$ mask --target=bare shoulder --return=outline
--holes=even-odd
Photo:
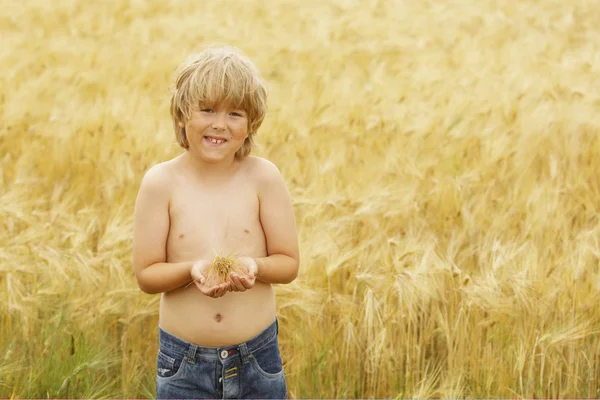
[[[253,156],[248,156],[245,161],[246,165],[247,171],[256,181],[258,183],[267,184],[274,181],[278,181],[282,179],[281,173],[276,165],[271,161],[261,157]]]
[[[152,191],[157,191],[168,192],[175,173],[177,159],[173,159],[168,161],[162,162],[155,165],[148,169],[144,175],[141,184],[141,188]]]

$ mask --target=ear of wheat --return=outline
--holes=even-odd
[[[226,282],[228,283],[232,282],[230,274],[233,272],[241,276],[247,275],[246,271],[237,264],[235,259],[231,256],[224,256],[216,255],[213,260],[212,264],[206,272],[205,275],[205,286],[212,287]]]

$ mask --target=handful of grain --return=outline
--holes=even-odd
[[[216,255],[211,266],[205,274],[206,281],[205,285],[208,287],[212,287],[226,282],[231,283],[230,273],[234,272],[241,276],[247,275],[245,270],[237,265],[235,259],[225,256],[220,256]]]

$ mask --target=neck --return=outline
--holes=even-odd
[[[210,176],[217,178],[222,178],[231,175],[236,169],[238,161],[235,155],[230,159],[229,159],[214,163],[208,162],[202,159],[188,150],[184,153],[183,157],[195,172],[205,177]]]

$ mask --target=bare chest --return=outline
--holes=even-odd
[[[260,222],[259,211],[259,200],[255,189],[250,184],[207,189],[191,185],[177,187],[172,193],[170,209],[170,228],[167,243],[167,257],[170,262],[192,261],[198,259],[212,259],[216,254],[223,255],[261,257],[266,255],[266,247],[264,233]]]

